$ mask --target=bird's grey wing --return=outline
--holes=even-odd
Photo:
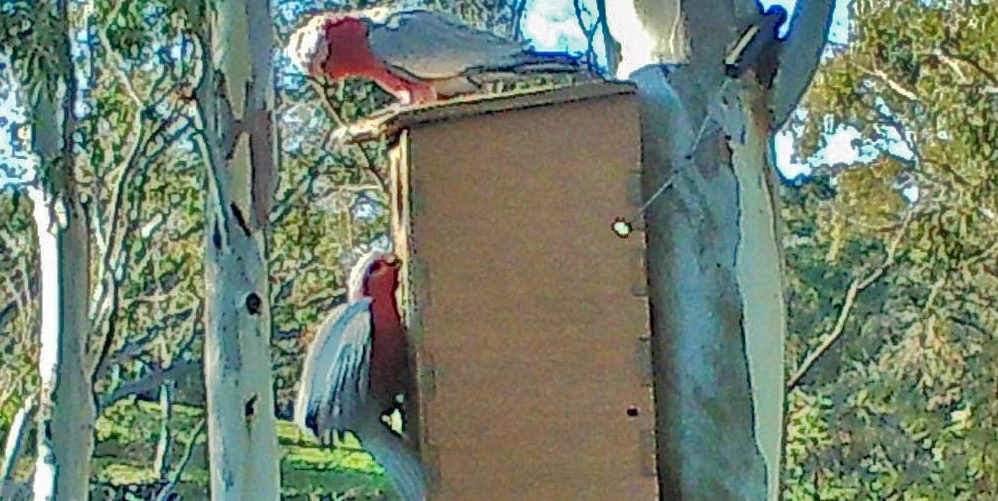
[[[428,80],[450,78],[477,68],[495,68],[514,67],[521,63],[530,47],[525,44],[503,38],[491,33],[466,26],[446,14],[423,10],[400,11],[388,18],[384,24],[373,25],[369,33],[371,49],[375,56],[393,67],[416,77]]]
[[[370,298],[363,298],[353,303],[339,306],[331,312],[308,349],[303,367],[295,410],[294,420],[301,428],[309,430],[321,436],[327,429],[343,429],[367,396],[370,352],[371,348],[371,329]]]

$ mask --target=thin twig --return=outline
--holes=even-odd
[[[200,361],[186,360],[178,360],[173,362],[169,368],[150,373],[145,376],[120,385],[117,390],[99,400],[97,407],[99,415],[105,409],[121,399],[134,395],[146,393],[157,388],[166,380],[178,380],[201,369],[202,365]]]
[[[515,2],[512,8],[512,12],[513,20],[512,18],[511,37],[515,40],[522,40],[523,36],[521,23],[525,13],[527,0],[520,0]]]
[[[920,99],[914,91],[910,90],[900,83],[891,78],[884,72],[876,68],[871,68],[858,64],[854,64],[857,68],[876,78],[888,86],[892,90],[903,97],[911,101],[920,101]]]
[[[0,499],[7,499],[10,483],[14,468],[20,455],[24,440],[31,422],[31,416],[35,411],[37,404],[37,396],[33,393],[22,403],[21,407],[11,422],[5,442],[4,455],[0,464]]]
[[[206,418],[202,418],[190,437],[185,447],[182,458],[176,469],[171,475],[169,482],[161,488],[155,499],[157,501],[165,501],[179,483],[183,472],[192,458],[194,445],[196,444],[198,438],[203,431],[206,423]]]
[[[322,97],[321,101],[330,117],[336,122],[338,130],[349,126],[333,104],[322,85],[314,79],[310,78],[308,79],[314,90]],[[373,160],[360,143],[354,143],[354,147],[361,155],[365,162],[368,171],[377,179],[383,190],[387,191],[389,185],[377,169]]]
[[[586,60],[591,64],[595,64],[595,32],[599,27],[602,19],[598,19],[590,26],[586,26],[583,15],[590,12],[582,4],[582,0],[573,0],[573,8],[576,20],[580,29],[587,40]]]

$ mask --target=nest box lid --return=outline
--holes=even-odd
[[[374,139],[383,135],[393,136],[400,130],[426,123],[430,123],[478,115],[588,100],[636,93],[636,86],[630,83],[598,81],[555,87],[537,88],[501,94],[473,95],[450,99],[427,105],[405,108],[381,116],[377,116],[351,125],[343,133],[343,141],[349,143],[361,142]]]

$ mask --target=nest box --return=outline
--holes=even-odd
[[[395,139],[392,154],[392,228],[395,250],[403,258],[402,300],[413,347],[418,380],[413,427],[432,477],[432,501],[612,500],[653,501],[658,499],[649,316],[642,233],[623,238],[614,232],[614,220],[633,215],[640,204],[640,137],[638,100],[631,85],[598,83],[523,94],[473,99],[410,110],[389,118],[381,125]]]

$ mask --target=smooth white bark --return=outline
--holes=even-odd
[[[59,256],[56,236],[46,230],[54,224],[47,198],[42,190],[32,189],[29,194],[34,203],[33,213],[38,235],[40,274],[40,303],[42,313],[39,332],[40,337],[38,361],[40,392],[43,396],[43,405],[47,407],[44,418],[39,419],[39,429],[49,428],[48,422],[59,365],[58,351],[60,332],[60,319],[57,313],[60,308],[58,264]],[[36,501],[55,499],[56,481],[58,470],[50,438],[39,432],[37,442],[37,457],[34,478],[34,492]]]
[[[674,185],[652,205],[647,215],[649,294],[653,314],[660,477],[663,499],[690,500],[766,499],[766,467],[755,440],[752,392],[746,353],[743,311],[736,266],[742,227],[738,183],[722,133],[706,132],[692,159],[687,160],[704,117],[689,111],[680,90],[675,89],[658,67],[646,67],[633,75],[642,99],[643,156],[646,197],[675,173]]]
[[[40,302],[39,397],[37,416],[37,457],[34,478],[34,500],[85,501],[89,496],[90,460],[94,445],[93,430],[96,415],[86,356],[86,341],[91,330],[87,312],[89,297],[89,233],[75,181],[71,137],[77,121],[71,109],[76,88],[72,70],[63,69],[62,80],[41,88],[32,104],[37,126],[33,132],[34,146],[47,170],[42,187],[29,187],[29,195],[34,203],[34,216],[39,247]],[[68,0],[61,0],[58,13],[68,38]],[[62,59],[69,69],[73,61],[67,50]]]
[[[654,332],[660,478],[663,500],[761,500],[778,498],[783,425],[785,309],[782,294],[782,259],[777,229],[776,179],[770,157],[770,136],[783,121],[811,80],[825,32],[804,33],[793,45],[795,53],[786,58],[771,89],[762,87],[751,72],[736,81],[724,76],[722,61],[727,47],[757,12],[753,2],[710,0],[683,4],[681,32],[667,10],[646,0],[607,0],[610,25],[624,55],[618,75],[624,75],[640,60],[647,65],[630,74],[642,98],[642,135],[645,197],[652,195],[670,178],[674,185],[653,203],[646,214],[650,289]],[[799,13],[809,27],[827,26],[830,0],[811,2]],[[662,67],[666,60],[654,51],[669,39],[673,50],[689,47],[687,64]],[[677,34],[690,39],[676,42]]]
[[[39,247],[41,312],[39,360],[40,389],[37,428],[37,456],[34,479],[34,497],[35,501],[64,500],[87,500],[95,414],[92,391],[85,367],[85,341],[90,328],[86,313],[88,301],[88,261],[86,223],[76,214],[66,216],[64,227],[53,215],[65,209],[50,209],[62,205],[39,190],[31,189],[31,197],[36,205],[34,211]]]
[[[755,439],[766,466],[767,500],[778,500],[783,429],[784,392],[784,343],[787,333],[787,316],[784,295],[783,258],[777,226],[779,219],[778,183],[774,166],[767,162],[770,140],[769,130],[742,126],[743,134],[738,148],[734,149],[732,159],[738,184],[740,238],[736,252],[736,276],[741,294],[745,344],[752,394]],[[742,96],[752,99],[753,89],[744,89]],[[751,107],[745,107],[745,116],[752,116]]]
[[[269,343],[271,326],[265,236],[275,150],[270,113],[273,107],[271,64],[272,36],[270,11],[266,0],[220,3],[201,20],[198,13],[191,17],[201,23],[203,40],[209,41],[209,67],[197,94],[204,121],[205,139],[203,146],[209,162],[205,262],[206,295],[205,372],[209,453],[211,468],[211,496],[213,500],[279,500],[280,482]]]

